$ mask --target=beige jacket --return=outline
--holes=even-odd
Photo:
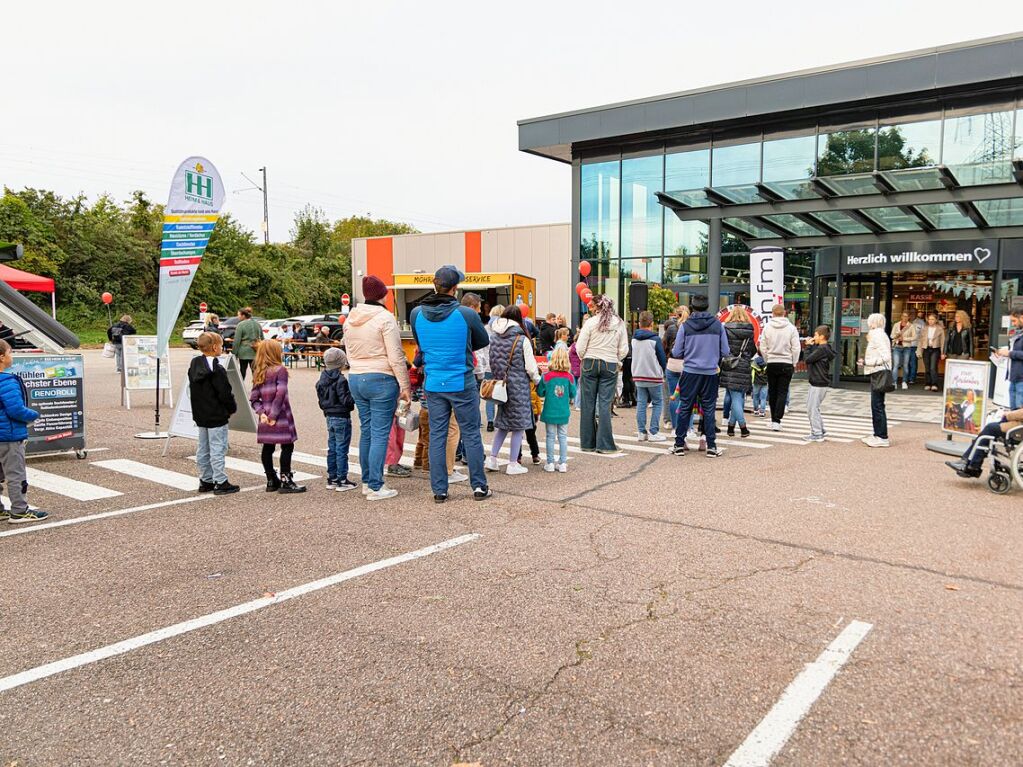
[[[932,329],[929,325],[919,332],[917,351],[918,349],[918,356],[922,356],[924,348],[936,348],[943,353],[945,348],[945,343],[946,337],[944,328],[939,323],[932,327],[934,331],[933,341],[928,342],[929,334]]]
[[[392,313],[384,307],[363,303],[353,308],[344,325],[344,341],[351,374],[382,373],[396,378],[401,392],[410,391],[410,383],[398,325]]]
[[[919,332],[915,324],[911,322],[904,327],[902,327],[900,322],[896,322],[892,328],[891,339],[894,346],[898,346],[901,339],[902,347],[908,348],[916,346],[918,342]]]
[[[629,354],[629,342],[625,323],[620,317],[614,316],[607,331],[598,330],[599,318],[593,316],[584,323],[576,343],[576,350],[580,359],[596,359],[616,364],[620,363]]]

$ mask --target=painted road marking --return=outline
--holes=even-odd
[[[3,508],[8,510],[12,508],[12,504],[10,498],[5,495],[0,495],[0,503],[2,503]],[[36,510],[39,508],[29,503],[29,510]]]
[[[198,484],[198,477],[155,467],[129,459],[110,459],[102,461],[93,462],[91,465],[100,467],[138,479],[142,479],[181,490],[190,491],[196,491]]]
[[[209,500],[217,496],[207,493],[172,500],[153,503],[130,508],[103,512],[74,518],[38,524],[34,523],[7,531],[0,532],[0,538],[35,532],[130,514],[160,508]],[[242,489],[241,492],[247,492],[264,489],[262,485]]]
[[[228,469],[256,476],[265,477],[265,472],[260,462],[250,461],[232,457],[226,455],[225,460],[225,467]],[[318,478],[318,475],[309,474],[301,472],[293,472],[293,478],[297,481],[305,481]],[[194,455],[188,459],[196,463],[197,459]]]
[[[260,598],[96,649],[37,667],[0,679],[0,693],[70,670],[94,663],[209,626],[277,604],[365,575],[413,560],[423,558],[477,539],[481,535],[473,533],[454,538],[417,550],[371,563],[282,591],[271,597]]]
[[[120,492],[96,485],[71,479],[29,467],[27,467],[26,472],[29,485],[53,493],[81,501],[88,501],[114,497],[122,495]]]
[[[786,689],[778,701],[728,760],[724,767],[766,767],[784,746],[798,725],[827,686],[850,657],[852,653],[873,627],[870,623],[853,620],[814,662],[807,665]]]

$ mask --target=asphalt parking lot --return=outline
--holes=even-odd
[[[491,475],[494,499],[475,503],[466,484],[453,486],[449,503],[435,506],[424,475],[393,481],[398,497],[375,503],[324,488],[325,430],[313,389],[315,370],[294,370],[290,388],[300,436],[295,467],[309,476],[304,496],[265,494],[253,435],[232,433],[229,474],[245,491],[225,497],[198,496],[179,476],[195,478],[193,442],[136,441],[131,435],[152,428],[152,397],[139,396],[123,411],[111,362],[87,351],[88,458],[34,458],[31,503],[52,512],[52,525],[0,527],[0,554],[8,580],[0,595],[0,765],[224,764],[229,765],[838,765],[1013,765],[1023,753],[1023,540],[1020,491],[997,497],[982,483],[959,479],[922,446],[936,427],[902,422],[892,427],[892,449],[872,451],[859,443],[868,412],[831,417],[828,444],[802,445],[803,414],[793,412],[780,436],[755,423],[748,445],[737,439],[722,458],[668,456],[662,447],[621,439],[621,458],[572,452],[568,474]],[[634,434],[633,410],[622,410],[614,432]],[[173,352],[174,381],[181,382],[190,352]]]

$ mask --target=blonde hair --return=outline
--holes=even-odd
[[[750,318],[745,308],[741,306],[735,306],[728,315],[726,322],[750,323]]]
[[[874,313],[868,316],[867,323],[869,329],[878,329],[876,328],[884,329],[886,324],[885,315],[878,313]]]
[[[971,328],[971,322],[969,314],[963,310],[957,310],[955,313],[955,321],[961,323],[964,329]]]
[[[257,343],[255,359],[253,365],[253,384],[258,386],[264,383],[267,373],[270,369],[282,366],[282,346],[277,340],[269,339]]]
[[[196,342],[198,349],[203,352],[211,351],[222,346],[222,337],[218,334],[210,332],[203,332],[197,337]]]
[[[556,330],[555,337],[555,341],[566,340],[569,338],[570,332],[569,328],[565,327],[561,327]]]
[[[504,306],[497,304],[490,309],[489,316],[494,319],[499,318],[503,315],[504,311]]]
[[[552,352],[548,367],[550,371],[561,372],[566,372],[570,370],[570,363],[568,351],[563,348],[558,348]]]
[[[132,322],[132,318],[129,314],[125,314],[120,317],[120,322],[125,323],[131,324]]]
[[[4,340],[0,339],[0,356],[4,356],[11,352],[12,348],[8,342]]]
[[[680,324],[685,322],[689,317],[690,313],[690,309],[686,306],[679,306],[676,313],[678,321]]]

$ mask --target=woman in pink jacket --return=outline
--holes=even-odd
[[[393,313],[382,303],[387,295],[387,288],[379,278],[367,275],[362,282],[364,301],[352,310],[345,324],[344,341],[350,366],[349,386],[359,414],[360,426],[359,458],[363,482],[363,494],[372,501],[394,497],[398,492],[384,485],[384,469],[389,437],[398,400],[411,401],[411,389],[398,326]]]

